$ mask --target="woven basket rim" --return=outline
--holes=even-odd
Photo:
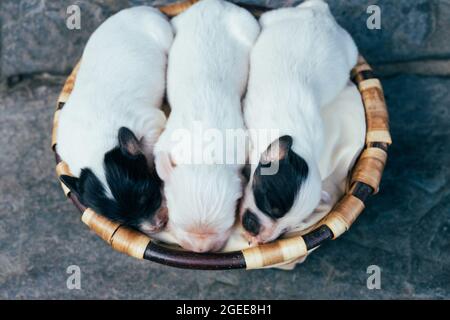
[[[175,267],[194,269],[213,270],[236,269],[255,269],[275,266],[293,262],[307,255],[309,251],[317,247],[327,240],[335,239],[348,230],[364,208],[364,201],[371,195],[377,192],[387,158],[387,150],[391,142],[388,114],[381,83],[374,75],[372,69],[361,55],[351,73],[351,77],[361,94],[366,116],[366,144],[359,158],[354,165],[347,193],[343,196],[328,214],[309,232],[303,235],[284,239],[279,239],[273,242],[238,251],[217,253],[195,253],[169,247],[156,241],[140,232],[114,222],[85,207],[65,185],[61,183],[64,192],[82,214],[82,221],[116,250],[140,259],[144,259]],[[71,175],[69,168],[56,152],[56,138],[59,115],[72,90],[78,69],[79,62],[66,81],[58,99],[53,123],[52,136],[52,149],[55,155],[57,177],[63,174]],[[175,16],[199,0],[188,0],[183,2],[168,5],[158,8],[169,17]],[[264,8],[243,6],[250,10],[257,16],[264,11]]]

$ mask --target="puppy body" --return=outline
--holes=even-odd
[[[273,240],[282,233],[296,227],[315,209],[321,197],[321,178],[318,165],[323,144],[323,131],[320,108],[334,99],[345,86],[351,69],[357,62],[357,48],[348,33],[338,25],[330,12],[327,4],[320,0],[310,0],[294,8],[284,8],[263,14],[260,19],[262,31],[252,51],[249,81],[244,107],[245,122],[250,131],[252,146],[250,157],[252,165],[251,181],[247,186],[241,211],[244,227],[249,233],[249,238],[256,242],[265,242]],[[281,170],[273,176],[264,176],[260,174],[261,160],[279,164]],[[262,139],[253,134],[254,129],[279,129],[279,139]]]
[[[193,144],[191,151],[193,155],[197,152],[210,156],[212,152],[208,152],[201,133],[195,133],[200,125],[204,130],[215,129],[223,138],[228,130],[244,130],[241,106],[241,98],[246,87],[250,49],[257,36],[259,29],[257,22],[250,13],[228,2],[217,0],[204,0],[194,5],[186,11],[172,20],[176,36],[169,56],[168,75],[168,97],[171,107],[171,113],[165,130],[155,148],[155,159],[158,173],[165,183],[164,187],[169,213],[168,230],[184,248],[200,252],[218,250],[224,245],[235,219],[237,201],[242,195],[239,171],[242,164],[206,163],[201,161],[196,163],[188,163],[184,160],[174,139],[180,129],[186,131],[191,139],[201,143]],[[225,150],[224,154],[228,154],[232,150]]]
[[[153,229],[147,224],[138,219],[139,215],[147,216],[149,211],[154,211],[148,203],[154,201],[145,197],[154,196],[156,202],[161,202],[161,196],[156,195],[159,184],[152,175],[148,176],[153,160],[153,147],[165,124],[166,119],[164,113],[160,110],[165,88],[165,76],[167,56],[173,37],[171,25],[158,10],[148,7],[136,7],[121,11],[108,19],[92,34],[86,46],[73,90],[60,115],[57,140],[57,151],[75,176],[84,178],[78,181],[66,177],[64,182],[85,201],[85,205],[92,206],[101,213],[125,223],[132,219],[140,225]],[[135,210],[148,212],[126,212],[133,209],[134,204],[129,202],[142,202],[142,207]],[[120,131],[118,143],[118,134],[121,127],[129,128]],[[93,184],[99,195],[94,194]],[[150,193],[156,194],[143,195],[139,193]],[[122,185],[128,181],[128,186]]]

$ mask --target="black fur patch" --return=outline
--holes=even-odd
[[[137,227],[144,221],[151,220],[161,205],[162,201],[162,197],[161,192],[162,182],[157,175],[155,170],[150,172],[145,156],[141,154],[134,156],[123,152],[119,146],[105,154],[104,161],[104,166],[107,182],[114,199],[109,198],[106,194],[104,187],[98,178],[90,169],[86,168],[82,170],[79,178],[74,178],[62,176],[61,179],[78,197],[83,204],[88,207],[110,219],[133,227]]]
[[[273,219],[278,219],[284,216],[292,207],[303,182],[306,180],[308,173],[308,166],[305,160],[290,149],[290,144],[288,150],[285,150],[285,156],[278,160],[279,168],[276,174],[272,175],[261,175],[261,168],[272,166],[272,163],[259,163],[254,175],[252,186],[256,205],[261,211]]]
[[[107,182],[117,206],[121,209],[119,215],[114,218],[121,221],[129,225],[136,226],[142,221],[151,219],[160,207],[162,202],[162,197],[161,192],[162,182],[158,176],[155,169],[151,171],[148,166],[147,160],[143,154],[132,156],[123,153],[118,147],[105,154],[104,166]]]
[[[251,165],[249,164],[245,164],[242,169],[241,172],[242,176],[245,180],[247,183],[250,179],[251,171]]]

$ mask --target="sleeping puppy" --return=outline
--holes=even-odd
[[[164,113],[160,110],[165,88],[165,75],[168,51],[173,39],[173,32],[170,24],[158,10],[148,7],[136,7],[121,11],[108,19],[92,34],[85,48],[73,91],[61,113],[57,139],[57,152],[68,165],[74,177],[61,176],[61,180],[75,193],[84,205],[111,219],[149,233],[157,231],[165,225],[167,218],[167,210],[163,207],[162,182],[157,176],[153,161],[153,148],[165,124],[166,119]]]
[[[246,188],[240,211],[241,222],[246,232],[247,239],[253,243],[263,243],[274,240],[282,234],[293,229],[311,214],[321,199],[321,178],[318,166],[323,142],[323,131],[320,107],[332,101],[344,88],[348,80],[350,70],[357,62],[357,49],[350,35],[339,26],[331,14],[327,4],[320,0],[310,0],[294,8],[284,8],[263,14],[260,19],[261,33],[252,51],[248,88],[244,104],[244,118],[250,133],[252,149],[250,153],[251,171],[250,180]],[[278,137],[271,139],[262,139],[253,132],[268,129],[278,130]],[[328,197],[326,193],[322,193],[325,201]]]
[[[240,179],[240,170],[245,160],[228,164],[212,155],[220,150],[208,149],[203,133],[212,129],[221,137],[225,137],[227,130],[241,130],[245,136],[241,104],[241,99],[246,86],[250,51],[259,31],[258,23],[251,14],[235,5],[221,0],[204,0],[192,6],[186,11],[172,20],[176,36],[169,55],[168,70],[168,99],[171,106],[171,113],[165,130],[155,148],[155,161],[158,174],[164,181],[164,188],[169,214],[168,231],[183,248],[197,252],[216,251],[221,249],[225,244],[235,220],[238,200],[242,195],[242,187]],[[191,137],[192,145],[187,152],[192,155],[201,154],[201,159],[183,156],[183,143],[179,138]],[[224,155],[233,151],[227,149]],[[237,148],[243,150],[244,146]]]

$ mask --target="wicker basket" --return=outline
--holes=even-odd
[[[65,194],[82,214],[82,221],[86,224],[98,235],[116,250],[127,254],[136,258],[148,260],[171,266],[192,269],[218,270],[227,269],[255,269],[290,263],[306,255],[308,251],[315,248],[327,240],[335,239],[348,230],[364,209],[364,203],[369,195],[377,193],[385,164],[387,159],[387,149],[391,142],[388,120],[388,114],[380,81],[374,77],[372,70],[363,57],[360,57],[357,65],[352,71],[351,77],[360,91],[365,109],[367,130],[365,147],[354,167],[349,182],[348,191],[323,220],[319,222],[313,230],[305,235],[285,239],[281,239],[274,242],[238,251],[222,253],[193,253],[169,247],[152,240],[146,235],[130,228],[109,220],[82,205],[77,198],[65,185],[60,183]],[[58,100],[53,122],[52,143],[52,149],[55,153],[57,175],[71,175],[67,165],[56,152],[56,135],[59,115],[72,90],[78,69],[77,65],[66,81]],[[185,10],[198,0],[189,0],[159,8],[162,12],[171,17]],[[264,9],[252,7],[246,7],[256,15],[260,14]]]

